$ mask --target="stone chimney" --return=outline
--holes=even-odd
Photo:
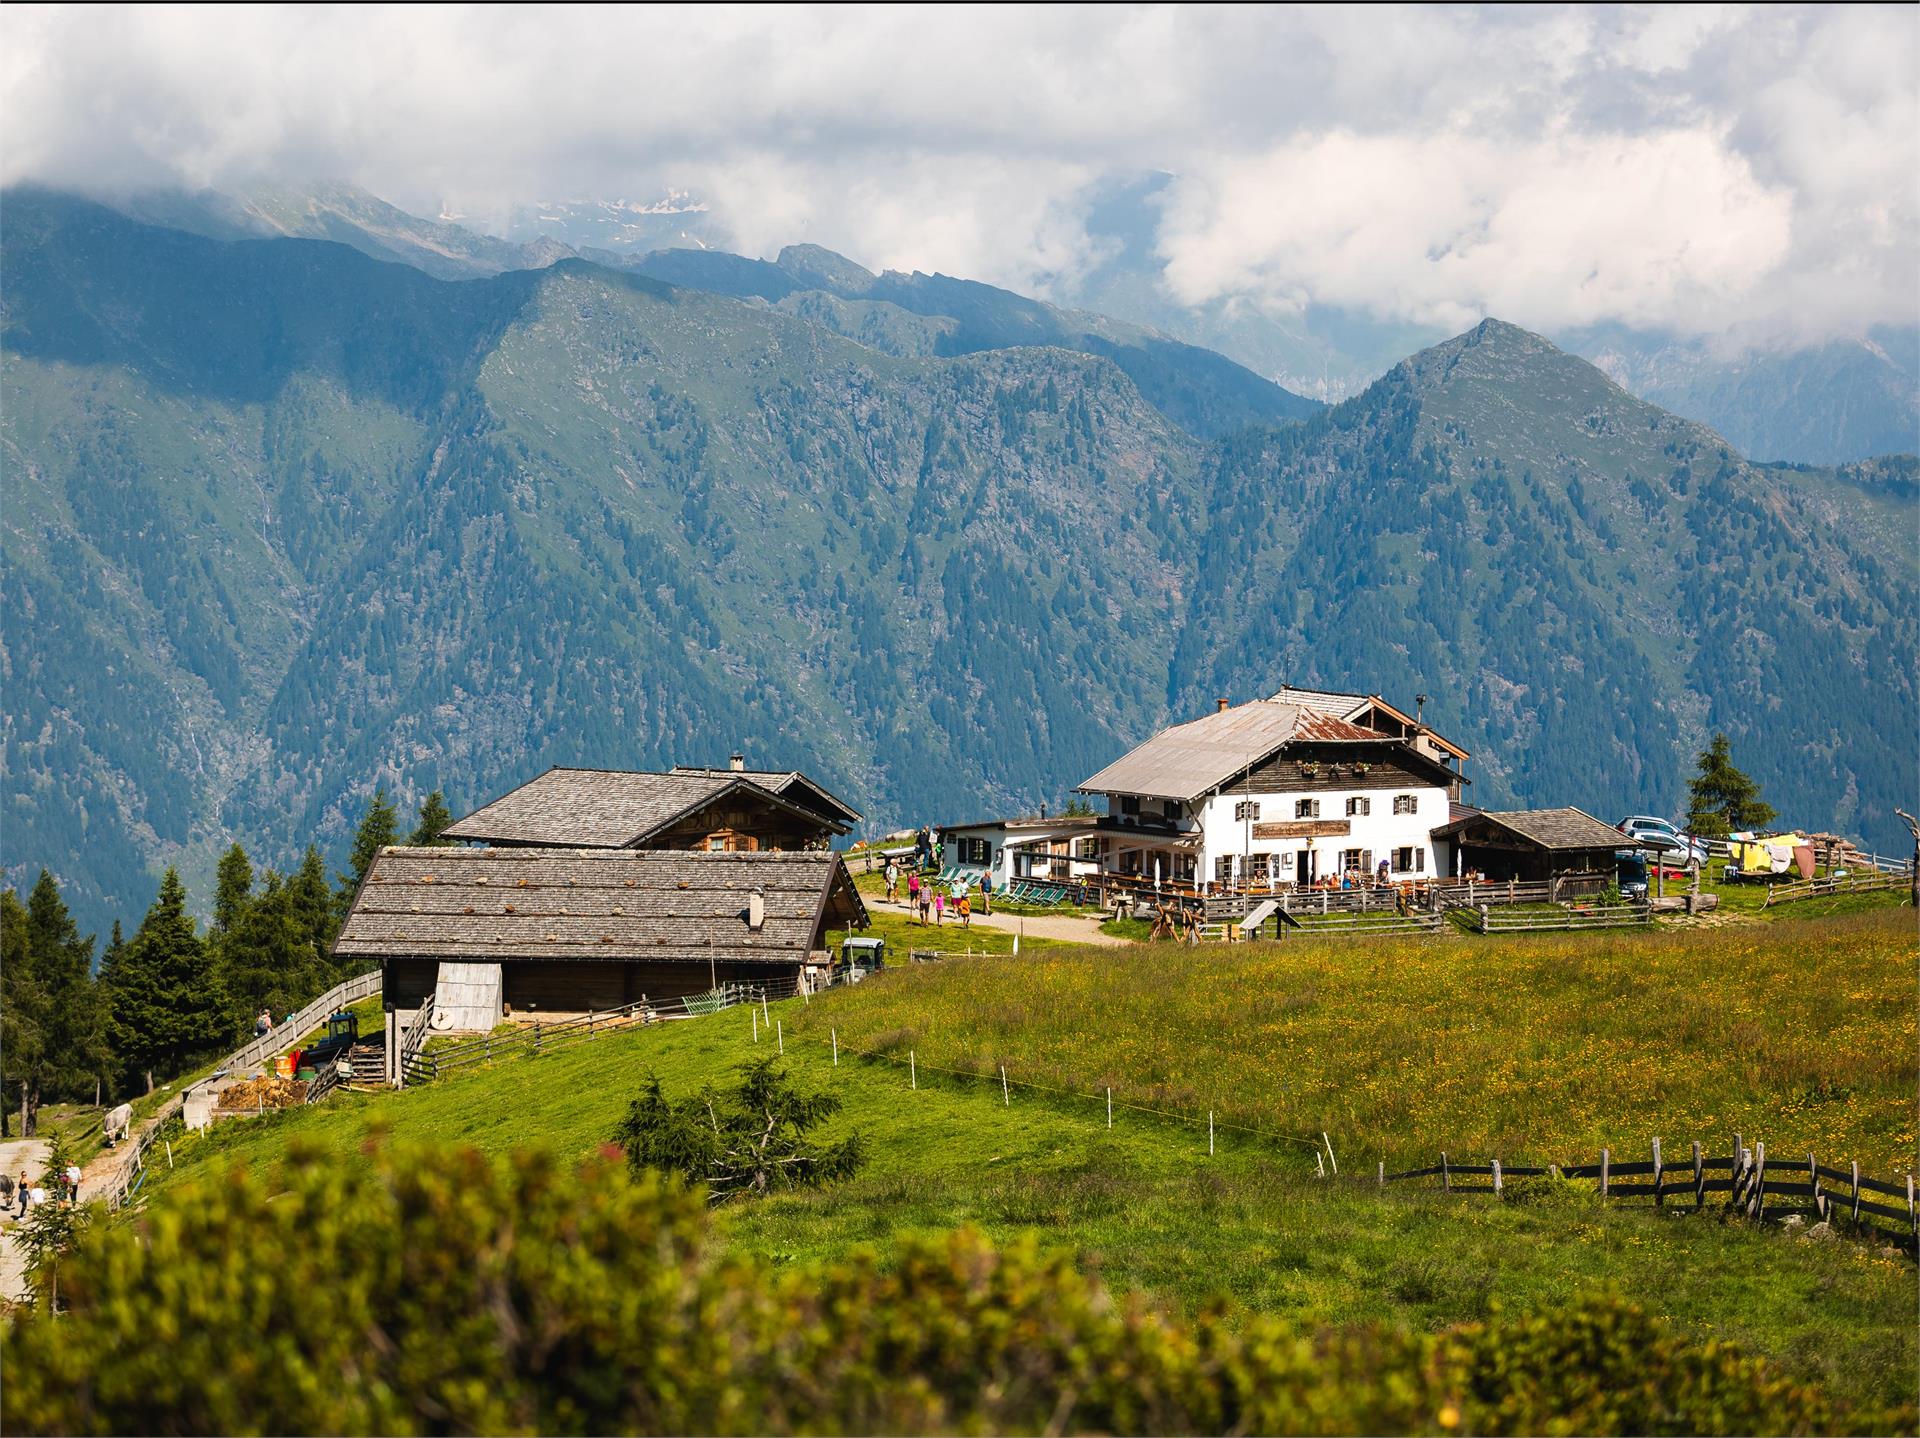
[[[729,756],[729,770],[733,772],[743,772],[745,767],[743,753],[735,752]]]
[[[1217,709],[1216,712],[1225,712],[1229,707],[1229,701],[1226,697],[1221,697],[1216,700]]]

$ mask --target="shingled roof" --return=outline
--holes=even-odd
[[[678,765],[671,772],[675,774],[740,777],[848,827],[857,822],[864,816],[800,771],[737,770]]]
[[[1433,831],[1434,838],[1451,837],[1477,824],[1490,823],[1529,843],[1546,850],[1576,850],[1636,848],[1638,842],[1579,808],[1565,807],[1518,811],[1477,811],[1469,813]]]
[[[338,958],[424,957],[457,961],[534,960],[667,960],[797,963],[823,944],[826,927],[865,927],[866,910],[840,857],[830,852],[726,853],[666,851],[388,847],[372,863],[332,952]],[[758,933],[749,927],[749,898],[756,890],[764,896],[764,920]]]
[[[1161,731],[1076,787],[1082,792],[1112,792],[1188,801],[1219,787],[1231,777],[1271,756],[1287,743],[1299,741],[1389,743],[1397,741],[1333,715],[1296,705],[1260,700],[1221,710]]]
[[[443,834],[450,839],[498,843],[617,848],[640,843],[697,809],[734,791],[816,822],[829,832],[844,832],[844,823],[764,787],[748,775],[729,771],[677,771],[666,773],[555,767],[450,825]]]

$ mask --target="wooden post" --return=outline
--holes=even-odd
[[[917,1089],[917,1063],[914,1051],[910,1048],[910,1089]]]
[[[1211,1158],[1215,1153],[1214,1115],[1212,1110],[1209,1110],[1209,1154]],[[1909,1182],[1909,1204],[1912,1208],[1912,1182],[1910,1177]]]
[[[1107,1126],[1110,1131],[1113,1126],[1113,1119],[1111,1089],[1109,1085],[1106,1089],[1107,1119]]]
[[[833,1066],[837,1067],[838,1061],[837,1030],[837,1026],[830,1030],[832,1043],[833,1059]]]
[[[1610,1149],[1603,1147],[1601,1155],[1600,1193],[1603,1200],[1608,1196],[1610,1183]]]
[[[1692,1142],[1692,1151],[1695,1201],[1696,1211],[1704,1205],[1704,1172],[1700,1145],[1697,1140]]]
[[[1502,1173],[1500,1161],[1496,1157],[1491,1160],[1491,1174],[1493,1191],[1497,1197],[1502,1193]]]
[[[1488,933],[1488,907],[1484,902],[1477,906],[1479,931],[1483,934]]]
[[[1920,1240],[1920,1208],[1916,1208],[1915,1178],[1910,1172],[1906,1177],[1907,1197],[1910,1219],[1916,1238]]]
[[[1754,1149],[1754,1189],[1749,1212],[1751,1218],[1757,1222],[1764,1220],[1764,1205],[1766,1152],[1764,1142],[1757,1140]]]
[[[759,1016],[757,1011],[750,1008],[750,1016],[752,1024],[753,1042],[758,1043]]]
[[[1378,1172],[1377,1181],[1378,1185],[1383,1187],[1385,1182],[1384,1161],[1378,1162]]]
[[[595,1037],[595,1015],[593,1007],[590,1005],[588,1013],[589,1025],[589,1038]]]
[[[1859,1222],[1859,1210],[1861,1189],[1860,1185],[1858,1160],[1854,1160],[1851,1164],[1851,1200],[1852,1204],[1851,1215],[1851,1222],[1856,1227]]]
[[[1334,1176],[1338,1176],[1337,1160],[1332,1149],[1329,1137],[1323,1130],[1322,1137],[1326,1150],[1328,1160],[1333,1172]]]
[[[1451,1188],[1450,1169],[1446,1152],[1442,1151],[1440,1155],[1440,1164],[1443,1183],[1443,1190],[1450,1192]]]
[[[1807,1159],[1810,1185],[1813,1191],[1812,1196],[1816,1218],[1823,1221],[1827,1218],[1827,1208],[1826,1199],[1820,1188],[1820,1178],[1814,1153],[1810,1152]]]
[[[776,1032],[777,1048],[779,1055],[784,1056],[783,1025],[783,1021],[776,1021]]]
[[[174,1169],[174,1161],[170,1145],[170,1141],[163,1141],[166,1151],[170,1170]]]
[[[1653,1140],[1653,1182],[1655,1203],[1657,1207],[1663,1206],[1663,1170],[1660,1138],[1656,1136]]]

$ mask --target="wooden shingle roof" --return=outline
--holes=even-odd
[[[1267,759],[1286,744],[1299,741],[1378,744],[1392,742],[1380,734],[1330,714],[1287,703],[1259,699],[1162,730],[1076,787],[1083,792],[1112,792],[1189,801],[1216,788],[1236,774]]]
[[[372,863],[333,950],[337,958],[425,957],[457,961],[493,961],[511,959],[761,961],[791,964],[823,945],[826,927],[864,927],[867,914],[841,858],[829,852],[713,853],[673,850],[388,847]],[[764,921],[756,933],[749,925],[749,898],[756,890],[764,896]]]
[[[732,793],[817,823],[824,832],[842,832],[844,826],[832,817],[761,786],[749,776],[736,772],[679,771],[664,773],[554,767],[456,822],[443,832],[450,839],[494,843],[616,848],[641,843],[695,810]]]
[[[746,779],[771,792],[846,826],[856,823],[864,816],[801,771],[739,770],[675,766],[673,774],[732,776]]]
[[[1528,843],[1545,850],[1571,850],[1618,849],[1637,847],[1636,842],[1612,826],[1575,807],[1568,807],[1515,811],[1473,811],[1433,831],[1435,838],[1450,837],[1477,825],[1490,824]]]

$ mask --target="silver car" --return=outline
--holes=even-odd
[[[1637,815],[1622,819],[1617,826],[1622,833],[1641,842],[1654,845],[1663,862],[1668,864],[1707,863],[1709,855],[1705,845],[1670,821],[1653,816]]]

